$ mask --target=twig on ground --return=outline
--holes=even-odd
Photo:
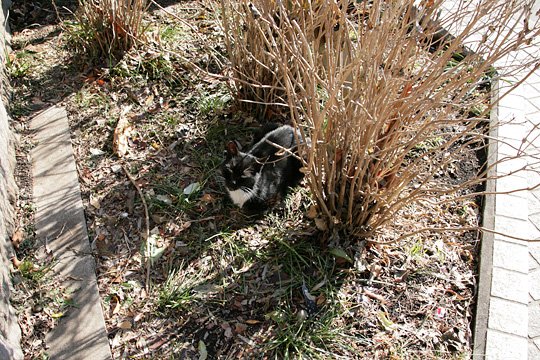
[[[148,241],[150,234],[150,227],[148,207],[143,193],[139,186],[137,184],[133,175],[129,172],[124,164],[122,164],[122,168],[133,185],[136,189],[141,199],[144,208],[145,218],[145,224],[144,241],[146,242],[145,247],[146,276],[145,290],[149,291],[150,287],[150,256],[149,252]]]
[[[382,296],[377,294],[370,291],[365,288],[363,288],[363,293],[367,296],[371,298],[379,301],[383,304],[385,304],[387,303],[386,299]]]
[[[438,233],[445,232],[462,232],[475,231],[486,232],[510,238],[511,239],[528,242],[540,242],[540,239],[528,239],[511,235],[509,234],[500,232],[480,226],[467,226],[469,227],[450,228],[436,228],[426,227],[410,232],[391,240],[385,241],[381,241],[371,240],[367,241],[372,244],[381,245],[386,245],[393,244],[399,242],[404,239],[421,233],[428,232],[434,232]]]

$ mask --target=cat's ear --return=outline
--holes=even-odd
[[[230,157],[237,156],[238,154],[238,149],[237,144],[233,141],[229,141],[226,146],[227,156]]]

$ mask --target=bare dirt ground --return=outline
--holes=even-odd
[[[24,339],[23,349],[27,358],[47,358],[42,336],[69,307],[65,294],[52,292],[54,281],[47,276],[48,263],[37,263],[33,243],[31,185],[26,154],[33,141],[25,126],[33,114],[55,103],[68,108],[89,234],[97,264],[98,280],[111,348],[115,358],[182,359],[274,358],[387,359],[469,358],[470,354],[471,324],[475,301],[478,236],[477,232],[447,233],[425,231],[394,245],[378,246],[369,240],[389,240],[407,231],[425,227],[476,226],[479,222],[479,202],[459,200],[442,205],[435,203],[410,204],[377,238],[360,241],[341,236],[330,240],[318,231],[311,217],[309,194],[303,186],[292,192],[283,205],[259,219],[247,218],[227,200],[219,172],[225,141],[235,139],[246,145],[258,121],[251,114],[239,111],[226,83],[193,71],[187,60],[212,73],[224,74],[226,65],[217,9],[207,2],[184,1],[152,6],[147,17],[152,35],[147,44],[131,51],[112,68],[90,67],[65,47],[69,35],[65,31],[73,3],[57,4],[60,18],[49,3],[15,4],[12,11],[13,51],[9,68],[15,93],[11,113],[24,145],[19,150],[19,181],[23,185],[19,205],[21,219],[17,258],[27,265],[14,274],[17,306]],[[474,149],[467,149],[436,181],[464,181],[475,175],[481,163]],[[130,122],[123,132],[127,153],[121,160],[113,152],[114,132],[120,120]],[[420,156],[430,144],[422,144],[412,156]],[[137,188],[143,192],[149,215],[148,219]],[[144,240],[147,225],[151,236]]]

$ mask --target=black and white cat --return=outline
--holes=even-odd
[[[264,128],[260,133],[255,136],[252,147],[246,152],[240,151],[235,142],[228,142],[226,159],[222,167],[226,188],[233,203],[250,213],[259,213],[268,209],[278,202],[286,193],[288,188],[297,185],[304,176],[300,171],[303,163],[296,157],[297,151],[297,141],[300,137],[292,126],[272,124]]]

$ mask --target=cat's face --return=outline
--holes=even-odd
[[[257,174],[260,169],[261,165],[254,156],[239,151],[234,143],[229,143],[227,146],[227,152],[226,159],[222,167],[223,176],[225,180],[225,184],[228,190],[232,191],[240,189],[253,189],[257,179]]]

